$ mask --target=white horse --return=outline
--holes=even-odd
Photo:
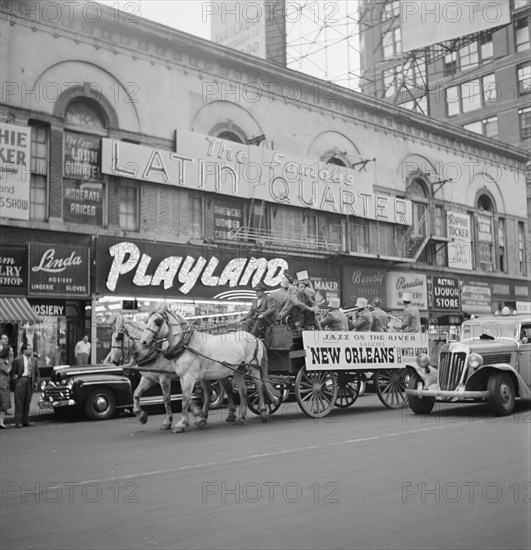
[[[240,394],[240,402],[235,424],[241,424],[245,421],[247,413],[247,389],[244,379],[246,374],[254,379],[259,399],[259,409],[262,422],[267,422],[269,414],[265,401],[264,389],[272,402],[276,402],[279,397],[277,392],[268,376],[268,361],[266,349],[262,341],[244,331],[219,334],[208,334],[193,330],[181,315],[169,310],[163,305],[152,313],[147,322],[146,328],[140,340],[139,356],[150,352],[162,339],[167,339],[169,346],[164,355],[170,359],[176,374],[180,377],[183,396],[182,418],[173,428],[173,433],[184,432],[189,425],[188,410],[194,385],[199,380],[220,380],[233,375]]]
[[[149,415],[140,406],[140,398],[149,388],[156,384],[161,386],[166,416],[159,430],[169,430],[172,425],[173,417],[171,409],[171,381],[178,378],[173,369],[169,360],[165,358],[160,350],[154,350],[152,356],[146,357],[142,363],[146,370],[141,370],[141,377],[140,382],[133,394],[133,412],[141,423],[146,423]],[[143,322],[131,321],[125,321],[121,315],[115,319],[111,341],[111,349],[104,361],[105,365],[112,363],[117,365],[129,360],[129,353],[131,349],[135,350],[135,344],[139,341],[146,326]],[[212,397],[212,388],[209,380],[201,383],[203,390],[203,405],[201,413],[204,422],[201,428],[206,422]],[[236,417],[231,382],[227,379],[220,381],[227,395],[229,412],[226,419],[227,422],[232,422]],[[193,400],[191,406],[194,410],[198,410]]]

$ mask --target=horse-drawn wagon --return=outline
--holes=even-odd
[[[372,373],[377,395],[385,406],[392,409],[401,408],[407,400],[406,391],[407,366],[414,365],[418,353],[426,353],[428,348],[428,337],[424,334],[410,334],[398,332],[309,331],[295,332],[285,325],[274,325],[267,328],[265,335],[265,343],[268,350],[270,378],[284,396],[292,390],[302,411],[309,416],[317,418],[327,416],[335,407],[345,408],[354,404],[360,393],[360,389],[367,373]],[[249,407],[255,412],[254,392],[250,390],[249,394]],[[268,403],[270,413],[275,412],[281,404]]]

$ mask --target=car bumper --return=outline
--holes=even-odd
[[[40,399],[38,402],[38,407],[41,409],[46,409],[51,410],[57,408],[63,407],[72,406],[76,405],[76,402],[72,399],[58,401],[56,400],[48,400]]]
[[[407,388],[405,393],[409,396],[415,396],[420,398],[427,397],[435,397],[436,399],[447,400],[453,399],[454,400],[481,399],[486,399],[489,395],[489,391],[456,391],[432,389],[411,389]]]

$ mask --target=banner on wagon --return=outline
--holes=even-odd
[[[302,334],[305,353],[305,365],[307,370],[359,370],[403,368],[414,364],[419,353],[428,353],[428,334],[420,334],[338,331],[304,331]]]

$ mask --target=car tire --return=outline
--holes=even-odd
[[[408,404],[413,413],[419,415],[425,414],[429,414],[432,410],[434,406],[435,402],[435,397],[425,397],[421,398],[417,396],[408,395]],[[420,376],[416,373],[411,373],[407,382],[408,388],[415,389],[417,388],[418,384],[421,380]]]
[[[225,391],[220,381],[218,380],[211,383],[212,393],[212,400],[209,407],[210,410],[215,410],[219,409],[223,406],[225,398]]]
[[[489,377],[487,385],[487,389],[489,393],[487,400],[488,400],[488,406],[490,411],[497,416],[507,416],[513,412],[515,404],[515,385],[513,379],[509,374],[502,372],[496,372]]]
[[[111,418],[115,415],[116,409],[116,399],[112,391],[105,389],[99,389],[92,392],[88,397],[85,403],[84,408],[86,415],[93,420],[106,420]]]

